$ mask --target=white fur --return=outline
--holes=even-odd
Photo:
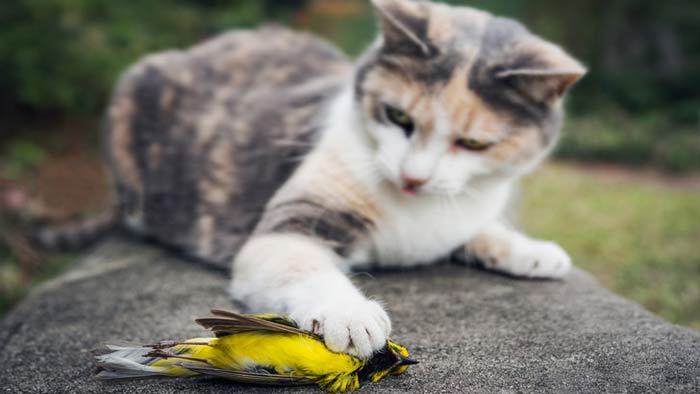
[[[234,298],[243,302],[250,308],[259,312],[285,312],[305,329],[323,334],[329,349],[340,352],[346,352],[367,358],[376,350],[383,347],[391,331],[391,324],[387,314],[377,302],[368,300],[350,281],[340,269],[343,264],[333,252],[309,239],[302,236],[287,234],[272,234],[255,237],[245,245],[239,253],[233,267],[231,293]]]
[[[318,162],[319,152],[329,152],[349,169],[382,212],[375,231],[344,260],[320,243],[300,235],[276,234],[254,236],[242,249],[234,261],[231,294],[255,311],[288,313],[303,328],[323,334],[329,349],[367,357],[383,346],[391,331],[390,319],[379,303],[367,299],[343,273],[353,267],[369,263],[408,266],[433,262],[444,257],[496,222],[504,209],[512,188],[513,175],[484,180],[494,164],[475,154],[448,154],[449,121],[439,105],[433,109],[437,115],[435,141],[421,147],[407,138],[400,129],[374,123],[365,118],[353,99],[352,87],[348,86],[331,106],[326,128],[318,145],[293,177],[298,181],[324,168]],[[512,244],[510,255],[496,269],[523,276],[560,277],[569,269],[570,259],[556,244],[531,239],[503,226],[493,230],[505,243]],[[415,197],[401,193],[402,172],[412,176],[430,178]]]
[[[484,259],[483,264],[488,268],[517,276],[536,278],[561,278],[569,272],[572,264],[569,256],[560,246],[553,242],[533,239],[501,223],[496,222],[489,225],[481,231],[481,235],[497,239],[499,244],[508,246],[505,256],[499,259]]]
[[[497,218],[506,202],[508,195],[508,184],[500,187],[484,191],[478,195],[464,195],[452,198],[429,196],[407,196],[389,188],[382,195],[382,206],[385,210],[381,222],[377,224],[377,231],[372,234],[372,260],[384,265],[409,266],[434,262],[444,257],[474,236],[486,224]]]

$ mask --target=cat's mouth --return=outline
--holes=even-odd
[[[409,185],[405,185],[401,187],[401,189],[402,193],[406,195],[413,196],[417,195],[419,192],[419,188]]]
[[[417,195],[421,191],[428,182],[429,178],[417,178],[408,176],[402,173],[401,178],[401,183],[400,187],[402,192],[407,195]]]
[[[452,198],[462,194],[465,190],[461,189],[455,189],[446,185],[434,184],[421,184],[419,185],[403,182],[399,183],[394,183],[395,187],[400,190],[401,194],[410,197],[418,198],[423,197],[441,197]]]

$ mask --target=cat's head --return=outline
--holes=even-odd
[[[548,152],[555,142],[561,125],[563,96],[572,85],[585,74],[585,68],[557,46],[534,35],[517,22],[465,7],[455,7],[437,3],[407,0],[372,0],[380,20],[381,36],[359,61],[355,82],[355,94],[374,147],[382,176],[409,194],[456,195],[467,191],[483,180],[517,176],[534,167]]]

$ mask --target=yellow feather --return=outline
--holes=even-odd
[[[263,367],[270,368],[280,375],[317,379],[319,385],[331,391],[354,391],[360,386],[358,378],[354,373],[366,363],[362,360],[345,354],[331,352],[323,343],[314,338],[302,335],[281,333],[268,334],[257,332],[249,332],[217,338],[199,338],[187,340],[199,344],[191,345],[184,344],[171,347],[170,352],[180,356],[155,360],[150,366],[158,368],[165,373],[177,376],[193,376],[193,372],[175,365],[185,360],[189,362],[198,362],[179,357],[207,360],[209,365],[222,369],[244,371],[254,370]],[[206,342],[210,345],[200,345]]]
[[[322,338],[309,332],[298,329],[293,321],[278,315],[240,315],[232,312],[213,310],[214,318],[197,319],[197,322],[215,332],[218,338],[195,338],[182,343],[168,341],[142,347],[109,347],[113,352],[98,357],[101,367],[97,376],[104,379],[111,379],[166,375],[186,377],[204,373],[250,383],[273,384],[306,384],[315,383],[329,391],[353,392],[359,388],[361,379],[376,382],[388,375],[396,375],[405,372],[408,364],[415,363],[407,358],[408,350],[390,340],[384,349],[367,361],[347,354],[331,352],[325,345]]]

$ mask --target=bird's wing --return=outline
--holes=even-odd
[[[203,327],[212,331],[218,337],[244,332],[259,331],[282,333],[300,334],[313,337],[317,339],[321,339],[321,337],[308,331],[300,329],[293,320],[277,315],[244,315],[228,311],[214,309],[210,312],[217,317],[195,319],[195,321]]]
[[[305,378],[281,375],[270,373],[259,373],[239,371],[230,370],[218,368],[208,365],[197,363],[177,363],[174,365],[202,374],[220,377],[243,383],[266,385],[282,385],[286,386],[297,385],[308,385],[315,384],[315,381]]]
[[[251,315],[257,318],[284,325],[289,326],[295,328],[300,328],[296,321],[288,317],[280,315],[274,314],[257,314],[255,315]]]
[[[295,328],[299,328],[299,327],[295,320],[285,316],[271,313],[265,314],[244,315],[229,311],[217,309],[213,309],[209,312],[217,316],[233,318],[246,317],[251,317],[260,319],[275,323],[284,325]]]

